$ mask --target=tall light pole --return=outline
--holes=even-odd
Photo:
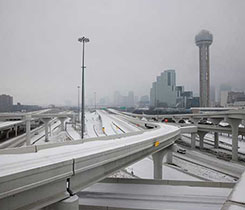
[[[94,92],[94,101],[95,99],[94,104],[95,102],[94,106],[95,104],[95,112],[96,110],[96,92]]]
[[[80,86],[77,86],[78,90],[78,121],[79,123],[80,109]]]
[[[82,38],[78,38],[78,41],[82,43],[82,67],[81,65],[82,71],[82,108],[81,123],[81,136],[82,140],[84,136],[84,125],[85,127],[84,120],[84,68],[85,70],[84,61],[84,53],[85,43],[90,41],[89,40],[89,39],[85,37],[80,37]]]

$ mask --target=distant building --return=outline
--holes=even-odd
[[[108,106],[110,104],[110,100],[108,96],[106,96],[101,98],[100,98],[98,106]]]
[[[185,106],[184,103],[183,94],[184,90],[184,86],[176,86],[176,107],[181,108],[183,108]]]
[[[69,107],[73,105],[72,104],[71,100],[65,100],[64,103],[64,105]]]
[[[244,92],[237,92],[231,91],[227,93],[229,94],[228,95],[227,100],[228,106],[243,106],[244,108],[245,104],[245,96]]]
[[[113,105],[116,106],[120,106],[121,104],[121,95],[119,91],[115,91],[113,97]]]
[[[135,105],[135,98],[134,93],[133,91],[129,91],[127,96],[121,95],[119,91],[115,91],[113,97],[113,106],[118,107],[134,107]]]
[[[150,104],[149,97],[148,95],[143,95],[145,96],[141,96],[139,103],[139,107],[142,108],[149,107],[149,102]]]
[[[12,111],[17,112],[27,112],[40,110],[43,109],[39,106],[37,105],[22,105],[21,103],[17,103],[17,104],[12,106]],[[53,107],[51,108],[54,108],[54,104]]]
[[[0,95],[0,112],[8,112],[12,111],[13,103],[13,98],[12,96],[3,94],[4,95]]]
[[[176,86],[176,98],[179,99],[177,98],[182,98],[182,95],[184,91],[184,86]]]
[[[210,91],[210,105],[211,107],[215,107],[216,105],[216,93],[215,95],[216,90],[214,86],[211,86]]]
[[[226,84],[221,84],[219,90],[219,96],[218,101],[219,101],[221,106],[224,106],[222,105],[223,103],[224,103],[224,98],[222,99],[221,95],[222,93],[223,92],[224,92],[224,91],[228,93],[229,92],[233,89],[232,88],[230,85]],[[223,99],[223,101],[221,105],[221,99],[222,101]],[[224,93],[223,94],[223,98],[224,96],[224,94]]]
[[[196,100],[199,100],[199,97],[193,97],[193,92],[191,91],[184,91],[184,86],[176,86],[176,107],[179,108],[183,108],[190,109],[191,107],[195,107],[199,106],[199,101]]]
[[[227,106],[228,102],[228,95],[229,91],[221,91],[220,94],[220,106],[225,107]]]
[[[128,94],[128,102],[127,106],[130,107],[134,107],[135,105],[135,101],[134,92],[132,91],[131,90]]]
[[[138,105],[139,100],[139,96],[135,96],[135,101],[134,99],[136,105],[137,103]]]
[[[184,91],[182,94],[183,99],[184,103],[184,108],[187,108],[188,109],[192,107],[193,101],[193,92],[191,91]]]
[[[140,97],[140,101],[145,102],[149,102],[149,96],[147,95],[142,96]]]
[[[191,102],[191,106],[189,107],[200,107],[200,98],[198,97],[193,97]]]
[[[160,76],[158,76],[156,82],[153,82],[152,87],[150,91],[150,105],[156,107],[175,107],[176,105],[176,77],[175,70],[167,70],[163,72],[162,72]]]
[[[119,105],[124,107],[128,107],[128,96],[121,96],[120,100],[121,98]]]
[[[244,106],[245,104],[245,96],[244,92],[227,91],[221,91],[221,103],[220,103],[222,107],[233,106]]]
[[[234,104],[235,102],[244,101],[245,101],[245,96],[244,92],[237,92],[232,91],[228,92],[228,99],[227,97],[228,104]]]

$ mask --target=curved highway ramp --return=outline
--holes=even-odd
[[[180,129],[174,126],[159,124],[152,124],[156,128],[136,133],[129,136],[129,134],[88,139],[85,143],[81,140],[71,142],[32,146],[24,148],[12,149],[0,152],[0,209],[12,210],[16,209],[20,210],[35,209],[41,208],[64,199],[101,180],[118,170],[127,166],[152,154],[171,146],[180,135]],[[143,122],[141,126],[145,126]]]

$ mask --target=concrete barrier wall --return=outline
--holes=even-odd
[[[130,184],[137,184],[156,185],[166,185],[183,186],[202,187],[213,187],[218,188],[216,187],[225,188],[233,188],[235,185],[235,183],[223,182],[218,182],[204,181],[206,182],[200,181],[190,181],[172,180],[163,180],[145,179],[139,179],[121,178],[107,178],[99,182],[104,183],[111,183]]]
[[[82,140],[71,141],[54,143],[48,143],[41,145],[33,145],[24,147],[16,148],[12,148],[0,149],[0,154],[21,154],[25,153],[36,152],[45,149],[53,148],[62,146],[71,145],[81,144],[86,142],[97,141],[102,141],[116,139],[120,139],[120,138],[132,136],[142,134],[145,132],[143,131],[136,131],[138,132],[134,132],[116,135],[106,136],[91,138],[89,138]]]

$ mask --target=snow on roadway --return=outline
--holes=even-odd
[[[85,120],[86,132],[88,137],[92,137],[105,136],[105,135],[102,130],[102,124],[99,118],[99,114],[98,116],[97,112],[86,112],[85,115]]]
[[[132,132],[140,131],[142,129],[138,129],[140,128],[131,124],[125,120],[119,117],[121,116],[118,115],[110,114],[109,116],[125,133]]]
[[[219,141],[222,142],[226,143],[227,145],[221,144],[219,145],[225,148],[227,148],[231,149],[232,142],[232,138],[231,134],[229,137],[227,134],[221,134],[223,135],[219,135]],[[238,151],[244,154],[245,154],[245,140],[242,140],[240,136],[238,138],[238,144],[239,148]],[[211,141],[214,141],[214,135],[210,133],[209,133],[205,135],[205,138]],[[231,146],[228,146],[229,145]]]
[[[237,180],[230,176],[212,169],[193,163],[195,162],[190,162],[183,160],[185,159],[180,159],[176,157],[173,158],[173,163],[174,163],[179,166],[183,169],[189,173],[193,174],[204,179],[206,179],[210,181],[223,182],[233,182],[237,181]],[[215,159],[214,159],[210,161],[215,161]],[[217,169],[218,171],[218,168]]]
[[[236,177],[240,177],[240,175],[244,172],[245,168],[245,166],[241,164],[232,162],[228,162],[220,159],[217,159],[215,155],[209,153],[205,153],[201,152],[198,150],[194,150],[187,148],[183,148],[186,150],[186,154],[174,153],[174,156],[181,159],[185,160],[189,162],[209,168],[210,168],[216,171],[220,171],[231,176]]]
[[[208,179],[216,181],[219,180],[227,181],[225,176],[216,175],[208,171],[203,167],[200,170],[200,166],[193,164],[185,162],[187,161],[177,159],[175,158],[174,162],[182,168],[189,171],[189,172],[201,177],[208,177]],[[126,169],[130,174],[133,170],[134,175],[143,178],[153,178],[153,164],[151,159],[146,158],[126,168]],[[104,135],[102,131],[102,125],[100,120],[98,114],[94,113],[87,112],[85,113],[86,119],[86,125],[87,137],[97,137],[95,130],[100,136]],[[126,132],[130,132],[140,130],[135,127],[131,125],[131,124],[120,118],[120,116],[112,114],[110,115],[103,111],[99,111],[100,116],[102,114],[102,120],[107,123],[106,128],[108,128],[109,123],[110,127],[113,122]],[[163,175],[164,179],[189,180],[199,180],[199,179],[168,166],[163,166]],[[52,126],[52,130],[54,130],[50,138],[50,142],[58,142],[67,141],[67,136],[65,132],[60,132],[60,128],[56,126],[59,126],[61,121],[57,120]],[[75,130],[74,129],[71,124],[67,124],[67,131],[70,136],[75,140],[80,139],[80,133]],[[37,135],[32,138],[32,142],[37,141],[40,137],[40,140],[36,144],[45,144],[44,137],[44,130]],[[112,134],[115,134],[115,126],[111,131]],[[105,130],[108,131],[108,129]],[[233,180],[228,180],[229,181]]]
[[[116,138],[112,140],[87,142],[83,144],[69,145],[41,150],[35,153],[30,153],[18,155],[11,154],[5,155],[1,155],[0,168],[2,169],[0,172],[0,177],[9,174],[13,174],[13,167],[16,173],[24,170],[28,170],[34,167],[41,167],[47,165],[58,163],[66,160],[70,160],[75,158],[86,157],[86,156],[124,147],[140,143],[141,142],[147,141],[150,139],[158,138],[165,134],[169,134],[174,133],[180,129],[174,126],[166,125],[164,127],[162,126],[158,129],[150,130],[141,134],[127,137],[123,137],[118,139]]]
[[[132,184],[101,183],[97,183],[89,187],[78,193],[79,198],[79,202],[82,206],[80,207],[90,206],[91,210],[95,206],[102,206],[102,209],[127,209],[164,210],[216,210],[221,209],[231,190],[230,188],[208,187],[175,186],[167,185]],[[241,192],[241,196],[245,195]]]
[[[140,161],[139,161],[132,165],[127,167],[126,170],[130,173],[140,178],[147,179],[153,179],[153,161],[148,157],[144,159]],[[196,181],[200,181],[200,179],[177,170],[173,168],[166,166],[168,165],[163,165],[163,179],[172,180],[185,180]]]
[[[84,138],[89,138],[101,136],[105,136],[105,135],[102,130],[102,124],[100,118],[99,120],[99,115],[95,112],[85,112],[85,129]],[[80,126],[80,124],[77,124],[76,128],[70,124],[67,124],[67,131],[68,135],[74,140],[78,140],[81,139]]]
[[[73,140],[80,140],[81,139],[81,135],[80,135],[79,131],[75,130],[72,125],[73,124],[67,124],[67,130],[66,130],[68,134],[72,139]]]
[[[195,175],[193,176],[198,176],[208,180],[217,181],[231,182],[234,181],[234,178],[223,174],[213,170],[197,165],[193,163],[187,162],[178,158],[174,158],[174,163],[180,167],[180,170],[185,170],[189,172],[186,172]],[[141,178],[153,178],[153,161],[148,158],[146,158],[125,169],[130,173],[132,172],[135,176],[139,176]],[[169,179],[194,180],[201,180],[197,178],[180,171],[168,166],[163,166],[163,170],[164,178]],[[128,129],[126,125],[124,128],[125,122],[120,119],[119,120],[119,115],[112,115],[107,114],[107,116],[111,118],[122,128],[128,131],[130,130],[132,133],[132,130]],[[212,157],[208,160],[212,161],[217,160]]]
[[[61,124],[59,120],[58,119],[54,119],[52,122],[51,128],[52,132],[50,134],[50,126],[49,129],[49,141],[47,142],[45,142],[45,132],[44,127],[42,131],[38,131],[31,139],[31,143],[37,145],[45,144],[50,143],[63,142],[72,140],[67,136],[69,136],[66,131],[61,131],[60,124]],[[65,121],[65,123],[69,121],[67,118]],[[75,134],[74,130],[71,129],[71,133],[74,132]],[[68,127],[70,124],[67,125],[67,126]],[[77,134],[76,138],[78,136]],[[73,136],[74,138],[76,137],[74,136]],[[79,138],[80,140],[80,135]]]
[[[102,123],[102,127],[104,128],[104,131],[106,135],[110,135],[121,134],[125,132],[121,130],[116,124],[112,118],[110,118],[108,113],[103,110],[97,110],[97,113],[100,115]]]
[[[173,163],[176,165],[163,164],[163,179],[172,180],[182,180],[201,181],[205,180],[223,182],[235,182],[236,180],[232,177],[211,169],[180,159],[177,157],[173,157]],[[153,179],[153,163],[152,158],[148,157],[144,159],[140,161],[139,161],[132,165],[127,167],[126,170],[130,173],[140,178],[149,179]]]
[[[51,128],[52,132],[51,133],[51,137],[50,134],[50,130],[49,131],[49,142],[59,142],[59,138],[57,138],[57,136],[60,131],[60,129],[58,128],[60,125],[60,121],[56,119],[57,120],[53,120],[52,123]],[[45,141],[45,133],[44,126],[42,131],[38,131],[37,130],[36,135],[34,135],[31,139],[31,144],[33,144],[38,145],[48,143],[46,142]],[[22,146],[26,146],[25,144]],[[50,129],[50,126],[49,128]]]

